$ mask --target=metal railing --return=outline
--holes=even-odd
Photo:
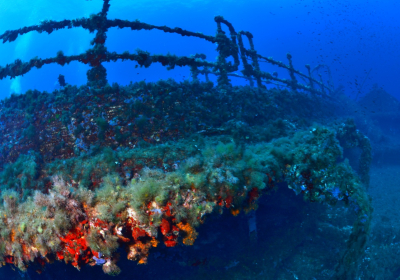
[[[193,79],[197,80],[199,74],[204,74],[207,81],[209,74],[217,75],[218,86],[230,85],[229,77],[246,78],[252,86],[255,80],[258,87],[264,87],[263,83],[273,83],[289,87],[293,90],[302,90],[319,95],[327,95],[333,91],[332,84],[325,85],[320,74],[320,81],[314,78],[310,66],[306,65],[308,73],[304,74],[293,67],[292,56],[287,54],[288,64],[258,54],[254,46],[252,33],[245,31],[236,32],[232,24],[219,15],[214,18],[217,28],[216,36],[205,35],[201,33],[188,31],[178,27],[174,28],[153,25],[141,22],[137,20],[131,21],[117,19],[111,20],[106,17],[110,6],[110,0],[103,0],[103,6],[100,13],[94,14],[87,18],[82,18],[71,20],[55,21],[47,20],[35,25],[5,32],[0,37],[4,43],[16,40],[18,36],[33,31],[51,33],[60,29],[77,27],[81,27],[90,31],[90,33],[97,32],[91,43],[93,47],[78,55],[65,56],[62,51],[58,52],[56,57],[41,59],[36,57],[27,62],[22,62],[19,58],[10,64],[0,68],[0,79],[7,77],[13,78],[29,72],[33,67],[40,68],[46,64],[56,63],[62,66],[73,61],[78,61],[91,67],[87,72],[88,86],[103,87],[107,82],[107,71],[101,63],[120,60],[130,60],[135,61],[141,66],[147,67],[156,62],[160,63],[168,69],[172,69],[176,66],[189,66]],[[105,46],[108,29],[113,27],[126,28],[133,30],[161,30],[167,33],[173,33],[200,38],[218,45],[217,50],[219,54],[216,62],[205,61],[205,55],[197,54],[192,56],[160,55],[151,55],[148,51],[136,50],[135,54],[127,51],[121,53],[109,52]],[[279,78],[275,71],[273,74],[260,70],[259,62],[266,62],[289,71],[290,79]],[[244,48],[243,37],[247,37],[251,49]],[[222,24],[228,27],[230,38],[222,29]],[[306,85],[298,82],[296,75],[306,81]],[[240,60],[242,64],[241,74],[233,73],[239,70]],[[228,62],[228,58],[233,58],[233,62]]]

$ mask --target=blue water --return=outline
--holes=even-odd
[[[294,58],[294,66],[299,69],[305,71],[304,64],[314,66],[323,62],[331,67],[335,85],[344,84],[347,95],[355,97],[364,80],[366,80],[361,90],[368,90],[375,83],[400,99],[397,83],[399,75],[400,57],[398,53],[400,37],[398,14],[400,3],[394,0],[382,1],[375,0],[365,1],[358,0],[340,1],[308,1],[296,0],[274,1],[251,0],[231,1],[167,1],[163,0],[133,1],[113,0],[108,17],[133,20],[138,19],[146,23],[176,27],[211,35],[215,34],[216,26],[213,20],[214,16],[221,15],[231,22],[237,31],[241,30],[253,32],[255,47],[262,55],[286,62],[286,53],[290,52]],[[42,20],[48,19],[59,20],[84,17],[101,10],[102,1],[97,0],[87,1],[82,0],[60,1],[37,0],[33,1],[16,0],[0,2],[0,27],[1,33],[7,30],[37,24]],[[85,51],[94,35],[85,30],[76,28],[57,31],[51,34],[34,32],[18,38],[14,42],[0,45],[0,66],[10,63],[19,58],[24,62],[36,56],[41,58],[52,57],[61,49],[65,55],[79,54]],[[109,39],[106,44],[109,51],[133,51],[138,48],[154,53],[185,55],[204,53],[209,60],[214,60],[217,55],[214,45],[201,39],[182,37],[178,35],[165,34],[160,31],[143,31],[135,32],[113,28],[108,31]],[[77,62],[62,67],[58,65],[48,65],[39,70],[35,69],[22,77],[12,80],[6,79],[0,81],[0,97],[4,98],[13,93],[22,93],[29,89],[53,91],[58,74],[65,74],[67,83],[79,85],[86,83],[86,66]],[[171,77],[180,81],[188,77],[188,68],[167,71],[163,66],[153,66],[148,69],[133,69],[134,62],[118,62],[107,64],[109,83],[117,82],[121,84],[143,80],[154,81]],[[264,65],[264,70],[270,70],[269,66]]]

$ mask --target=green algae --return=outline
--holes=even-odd
[[[358,178],[346,162],[337,163],[337,159],[341,157],[341,148],[334,136],[334,131],[324,127],[313,127],[308,130],[295,133],[292,137],[284,137],[265,143],[238,145],[227,136],[200,138],[196,141],[179,141],[149,148],[121,149],[114,151],[108,148],[100,148],[90,154],[83,154],[78,157],[49,163],[44,168],[49,176],[57,176],[67,178],[70,173],[77,184],[68,187],[56,179],[52,193],[70,192],[75,201],[94,206],[101,220],[117,223],[123,218],[117,216],[129,206],[137,211],[140,222],[148,222],[147,204],[154,201],[163,207],[167,201],[171,201],[178,220],[187,219],[191,224],[198,225],[197,217],[211,212],[216,206],[215,202],[221,189],[228,193],[248,193],[253,187],[267,193],[275,187],[269,177],[274,181],[284,178],[296,193],[302,193],[305,199],[334,205],[339,199],[345,201],[350,207],[356,207],[360,219],[357,223],[352,238],[360,249],[369,225],[370,210],[369,201]],[[0,212],[10,216],[12,224],[0,225],[3,237],[10,233],[6,228],[25,228],[15,234],[27,240],[33,236],[43,236],[44,243],[34,245],[43,251],[52,250],[50,244],[57,248],[58,241],[53,237],[55,232],[64,233],[70,228],[71,222],[64,223],[65,219],[71,221],[72,214],[59,207],[38,209],[44,195],[36,192],[35,202],[29,198],[24,201],[17,200],[18,193],[5,191],[3,195],[4,206],[0,207]],[[88,243],[95,249],[110,254],[116,250],[114,236],[100,236],[95,232],[91,232]],[[207,197],[207,204],[201,204],[189,210],[180,206],[185,199],[185,194],[194,188],[197,195]],[[122,166],[129,161],[131,169],[136,164],[141,165],[136,178],[125,177]],[[234,197],[233,205],[247,205],[246,195]],[[172,166],[173,162],[181,161],[176,169],[164,167],[160,159]],[[109,246],[99,248],[99,238],[107,238]],[[342,195],[338,198],[330,194],[335,187],[339,188]],[[306,179],[313,182],[312,188],[305,189],[300,185],[305,183]],[[101,183],[95,187],[92,181],[94,177]],[[300,176],[309,171],[309,178],[304,179]],[[49,221],[49,215],[56,218]],[[156,224],[160,221],[153,220]]]
[[[60,123],[67,131],[73,120],[79,123],[87,121],[86,125],[77,125],[72,135],[85,141],[82,149],[68,141],[60,141],[51,153],[69,151],[68,157],[55,159],[52,154],[22,154],[4,168],[0,175],[4,194],[15,188],[14,200],[4,196],[0,214],[12,215],[11,224],[0,225],[0,234],[5,240],[11,236],[10,227],[16,229],[15,237],[27,240],[38,237],[34,245],[41,253],[58,251],[61,241],[53,236],[64,235],[77,224],[72,215],[80,216],[81,212],[72,213],[60,206],[42,205],[42,201],[48,200],[48,192],[63,199],[73,199],[80,206],[93,207],[100,219],[108,223],[119,224],[126,216],[126,209],[131,208],[135,210],[141,223],[152,223],[157,227],[161,222],[161,216],[147,214],[148,204],[154,202],[160,208],[170,202],[177,222],[188,222],[195,226],[200,224],[199,216],[203,218],[223,205],[228,196],[234,194],[232,205],[237,208],[254,209],[250,199],[250,191],[255,188],[261,193],[269,193],[275,190],[279,181],[284,181],[307,201],[334,205],[342,200],[359,218],[347,250],[361,252],[369,225],[371,211],[364,187],[348,163],[342,159],[343,142],[343,128],[311,125],[311,120],[321,117],[322,111],[308,110],[319,103],[307,96],[295,95],[288,91],[269,90],[257,96],[254,89],[231,88],[224,91],[217,91],[205,84],[196,85],[188,82],[178,84],[172,81],[162,81],[154,84],[137,83],[127,88],[112,86],[98,92],[84,87],[67,87],[61,92],[55,92],[53,96],[31,92],[28,96],[38,95],[47,106],[56,101],[59,107],[67,107],[74,103],[70,111],[47,111],[51,119]],[[104,109],[89,103],[102,98],[120,98],[126,102],[116,110],[117,116],[103,116],[110,106]],[[115,243],[110,235],[109,247],[97,243],[105,237],[95,232],[90,232],[90,244],[96,250],[105,250],[109,256],[116,250]],[[4,116],[10,111],[17,111],[26,108],[25,95],[5,100]],[[205,203],[200,203],[189,209],[182,207],[192,191],[205,199]],[[339,264],[338,273],[344,266],[349,272],[360,253],[351,253]],[[101,141],[94,143],[86,140],[93,136],[93,131]],[[207,108],[212,108],[219,103],[224,109],[207,112]],[[87,106],[80,106],[79,98],[90,100]],[[27,128],[32,121],[32,116],[25,114]],[[154,133],[162,128],[169,137]],[[63,192],[69,193],[69,198],[62,196]],[[306,106],[293,106],[303,102]],[[38,141],[36,136],[28,141]],[[109,140],[111,132],[115,139]],[[101,96],[107,90],[109,95]],[[11,143],[11,148],[18,144]]]

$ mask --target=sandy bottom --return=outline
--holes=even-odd
[[[370,237],[367,244],[366,253],[360,269],[360,279],[392,280],[399,279],[400,275],[400,204],[400,165],[394,165],[386,166],[372,166],[370,173],[371,176],[370,187],[368,191],[372,199],[372,203],[374,210]]]

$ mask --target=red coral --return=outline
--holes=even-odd
[[[62,242],[63,250],[56,253],[59,260],[65,259],[71,262],[72,265],[79,268],[80,265],[87,264],[90,260],[93,255],[92,251],[90,249],[84,235],[88,233],[83,229],[83,225],[87,223],[85,219],[73,229],[69,231],[67,235],[63,237],[59,237]]]
[[[173,247],[177,244],[177,240],[179,233],[179,228],[173,224],[171,228],[171,226],[170,222],[168,220],[164,219],[162,219],[161,226],[160,225],[161,233],[165,236],[163,237],[164,243],[167,247]]]
[[[14,262],[14,257],[12,256],[5,256],[4,259],[5,262],[9,264],[13,264]]]
[[[138,227],[134,227],[133,229],[132,227],[132,236],[135,240],[136,241],[141,237],[145,237],[147,235],[146,231]]]
[[[160,229],[161,227],[161,231],[163,235],[166,235],[170,233],[171,229],[170,223],[168,222],[169,221],[163,218],[161,224]]]
[[[172,234],[175,236],[179,235],[179,228],[177,226],[173,225],[172,228]]]
[[[101,220],[97,218],[95,222],[94,221],[94,226],[97,227],[103,228],[104,229],[108,229],[108,223]]]
[[[218,196],[217,199],[217,205],[221,206],[221,208],[224,204],[224,202],[221,196]]]
[[[61,251],[57,252],[56,253],[57,257],[59,260],[63,260],[64,258],[63,252]]]
[[[248,202],[251,203],[255,201],[259,196],[258,188],[255,187],[251,189],[248,194]]]
[[[67,251],[72,255],[75,255],[76,251],[75,253],[75,250],[67,246],[66,247]]]
[[[173,247],[177,245],[177,241],[173,240],[165,240],[164,243],[167,247]]]
[[[227,208],[230,208],[233,202],[233,196],[229,195],[228,195],[225,200],[225,204]]]
[[[171,209],[172,204],[171,204],[169,201],[165,207],[163,207],[163,210],[165,214],[167,217],[171,217],[172,216]]]

